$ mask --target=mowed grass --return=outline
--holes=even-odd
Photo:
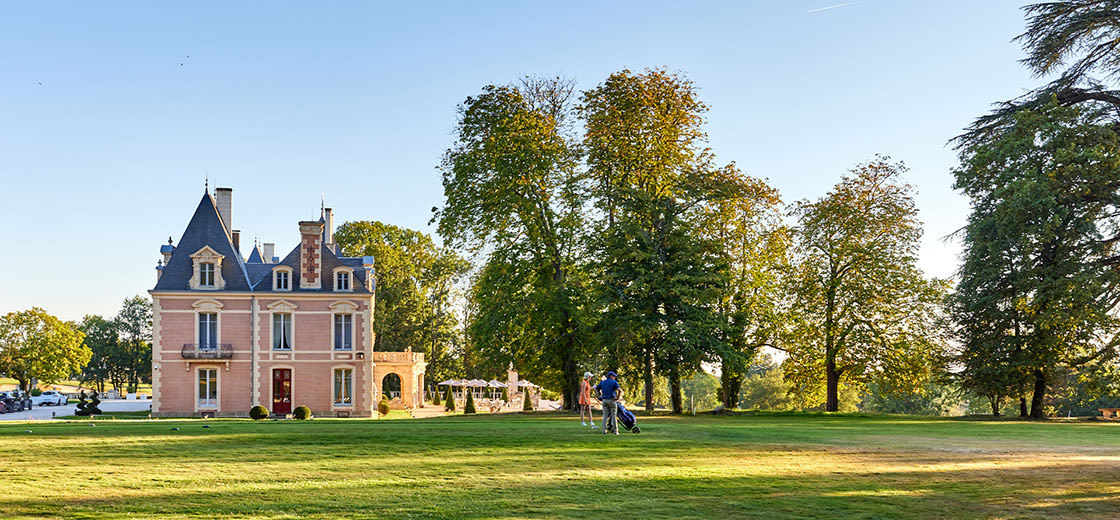
[[[829,518],[1120,518],[1120,424],[959,421],[939,419],[782,414],[640,418],[643,433],[608,437],[581,425],[573,415],[511,414],[414,420],[212,421],[116,421],[0,424],[0,518],[465,518],[469,519],[546,518]]]

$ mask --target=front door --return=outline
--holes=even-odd
[[[291,369],[273,369],[273,398],[272,413],[277,414],[291,414]]]

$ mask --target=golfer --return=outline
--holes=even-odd
[[[610,371],[606,374],[606,378],[594,387],[600,392],[600,400],[603,408],[602,429],[602,434],[613,433],[618,436],[617,419],[617,405],[622,396],[622,390],[617,381],[617,376],[614,371]]]
[[[580,388],[578,403],[580,410],[581,425],[586,426],[589,421],[591,427],[595,427],[593,420],[593,416],[590,405],[591,405],[590,393],[591,387],[589,380],[592,376],[592,372],[585,372]]]

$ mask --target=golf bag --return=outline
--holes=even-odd
[[[630,431],[635,434],[640,433],[641,429],[636,423],[636,418],[634,414],[628,410],[620,403],[617,404],[617,417],[619,422],[625,429]]]

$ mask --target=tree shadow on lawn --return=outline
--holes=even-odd
[[[73,518],[176,517],[180,516],[283,518],[385,517],[514,518],[601,518],[608,515],[623,518],[859,518],[880,517],[903,518],[1115,518],[1119,498],[1117,474],[1103,464],[1067,464],[1060,473],[1024,472],[1022,468],[946,470],[935,472],[892,471],[861,475],[814,472],[807,475],[683,476],[645,476],[640,472],[609,472],[592,475],[504,475],[502,479],[472,475],[468,471],[436,478],[411,478],[403,471],[397,476],[339,475],[329,479],[305,479],[293,474],[288,480],[267,482],[218,482],[210,489],[181,489],[173,485],[159,485],[117,496],[56,501],[5,495],[0,502],[9,514],[31,516],[60,514]],[[398,465],[390,460],[385,468],[368,468],[367,473],[387,472]]]

